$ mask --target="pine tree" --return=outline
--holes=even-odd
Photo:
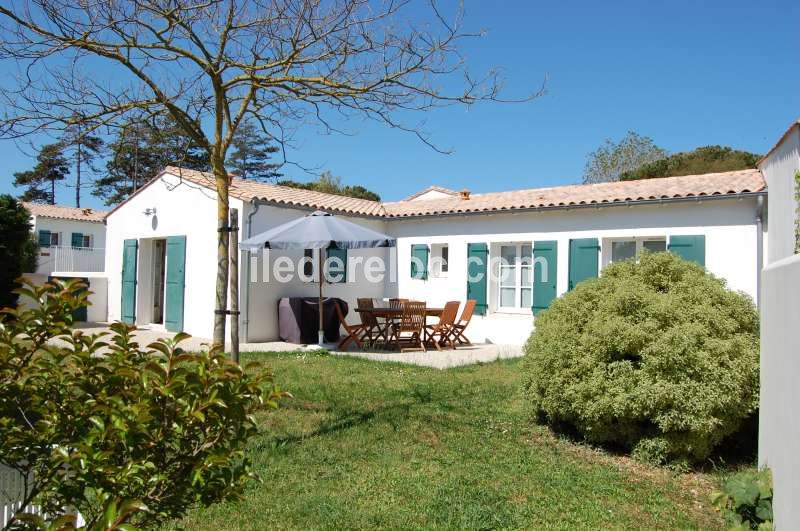
[[[42,145],[36,158],[37,162],[33,169],[14,174],[14,185],[26,187],[21,200],[44,203],[55,204],[56,200],[56,183],[65,180],[69,174],[70,168],[63,151],[63,146],[59,143]]]
[[[251,120],[240,125],[233,137],[231,142],[232,150],[226,163],[229,170],[237,176],[246,179],[256,179],[263,180],[276,179],[282,176],[277,170],[281,165],[269,162],[271,156],[280,150],[276,146],[271,145],[269,137],[260,132]]]
[[[120,128],[116,137],[108,146],[110,155],[106,167],[106,175],[95,182],[93,195],[104,199],[106,206],[121,202],[153,178],[168,165],[177,165],[185,168],[205,171],[209,169],[208,157],[171,120],[162,118],[151,121],[131,121]]]
[[[79,122],[67,128],[63,137],[61,143],[67,156],[74,159],[75,191],[75,206],[80,207],[82,184],[85,170],[94,173],[98,170],[95,166],[97,158],[101,156],[104,143],[102,139],[97,136],[84,132],[85,128],[84,124]]]

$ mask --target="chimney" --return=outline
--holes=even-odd
[[[460,199],[465,200],[469,200],[470,198],[470,192],[468,189],[464,189],[459,192],[459,195]]]

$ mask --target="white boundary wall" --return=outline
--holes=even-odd
[[[800,336],[796,332],[800,319],[800,254],[774,263],[764,269],[762,278],[761,347],[761,385],[759,431],[759,464],[770,468],[773,474],[775,523],[777,529],[794,529],[800,522],[800,459],[800,341]]]

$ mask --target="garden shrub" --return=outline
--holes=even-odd
[[[184,352],[178,344],[188,336],[179,333],[173,340],[161,340],[144,348],[136,343],[132,327],[121,323],[112,324],[110,333],[88,336],[72,328],[72,311],[87,304],[84,283],[55,281],[38,288],[30,285],[19,292],[38,301],[38,307],[26,310],[5,310],[0,322],[0,462],[30,479],[22,506],[39,505],[57,527],[70,519],[68,508],[78,511],[86,520],[88,528],[118,526],[123,519],[149,529],[166,519],[180,517],[194,504],[206,505],[239,495],[252,474],[243,446],[257,431],[252,415],[260,407],[275,407],[282,394],[274,385],[271,373],[257,366],[242,368],[215,349],[197,353]],[[22,516],[17,523],[42,527],[47,524],[37,516]]]
[[[725,283],[698,266],[669,253],[642,254],[639,259],[615,263],[604,269],[601,277],[582,282],[537,317],[535,330],[528,341],[523,366],[525,395],[535,414],[556,425],[570,425],[589,441],[619,445],[647,461],[686,460],[693,462],[706,458],[723,438],[737,430],[744,419],[756,411],[758,398],[758,314],[749,296],[727,290]]]
[[[767,469],[760,470],[746,470],[733,475],[724,482],[722,490],[713,494],[711,498],[712,504],[722,513],[729,528],[739,530],[773,530],[773,510],[772,501],[773,493],[771,472]]]
[[[22,202],[7,194],[1,194],[0,199],[0,262],[3,266],[0,270],[0,307],[16,306],[18,297],[14,290],[20,286],[17,281],[21,274],[35,272],[39,251],[38,245],[32,234],[31,215]]]

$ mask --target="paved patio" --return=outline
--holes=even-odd
[[[490,362],[500,359],[520,357],[523,355],[521,346],[515,345],[481,344],[461,347],[456,350],[417,352],[394,352],[374,350],[361,351],[355,348],[346,352],[336,351],[336,344],[328,344],[324,346],[332,355],[357,357],[378,361],[405,363],[442,369],[473,364]],[[316,345],[300,345],[283,342],[264,342],[260,343],[242,343],[239,350],[243,352],[281,352],[314,351],[320,348]],[[173,337],[175,334],[156,327],[141,327],[133,334],[140,345],[145,346],[161,338]],[[199,350],[211,343],[209,339],[192,337],[181,343],[184,350]],[[77,327],[89,334],[107,331],[108,323],[85,323]]]

